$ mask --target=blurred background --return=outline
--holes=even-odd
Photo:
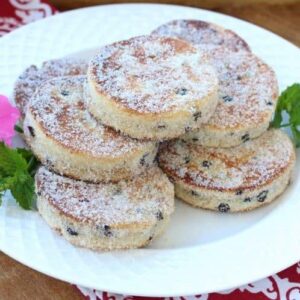
[[[102,4],[123,3],[164,3],[190,6],[208,9],[237,17],[251,22],[268,29],[278,34],[299,46],[300,44],[300,0],[176,0],[154,1],[144,0],[146,1],[131,1],[119,0],[115,1],[101,0],[49,0],[58,10],[63,11],[83,7]]]

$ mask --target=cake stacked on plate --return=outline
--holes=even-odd
[[[197,207],[225,212],[234,212],[250,210],[270,202],[283,192],[289,182],[295,161],[295,150],[289,138],[281,130],[267,130],[276,106],[278,95],[278,86],[274,71],[258,57],[253,54],[245,41],[235,33],[215,25],[200,21],[190,20],[179,20],[170,22],[156,29],[152,34],[160,36],[172,36],[188,41],[208,56],[211,64],[216,70],[219,81],[219,100],[215,111],[211,118],[198,130],[187,133],[179,140],[168,143],[162,147],[159,159],[161,168],[174,181],[176,196]]]
[[[158,28],[151,35],[136,37],[102,47],[90,62],[77,59],[63,59],[46,62],[39,69],[33,66],[24,71],[16,83],[15,99],[24,116],[24,132],[26,141],[43,165],[36,174],[37,207],[42,216],[50,226],[60,232],[67,240],[76,245],[98,250],[134,248],[146,245],[164,230],[174,209],[174,187],[170,180],[174,183],[176,196],[195,206],[223,212],[249,210],[271,201],[285,189],[289,181],[295,158],[294,148],[287,136],[279,130],[267,130],[275,107],[278,94],[277,82],[273,70],[250,52],[248,44],[233,32],[202,21],[174,21]]]

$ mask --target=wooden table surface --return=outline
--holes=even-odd
[[[78,300],[83,298],[78,291],[71,285],[49,277],[33,270],[13,260],[4,254],[0,252],[0,300],[59,300]],[[228,5],[214,8],[214,10],[246,20],[266,28],[300,46],[300,0],[297,3],[285,5],[273,5],[261,4],[242,6],[236,6]]]

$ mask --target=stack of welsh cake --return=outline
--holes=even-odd
[[[161,26],[150,35],[136,37],[102,47],[90,62],[77,59],[62,59],[46,62],[39,68],[31,65],[19,78],[15,87],[15,99],[24,116],[25,140],[42,164],[36,175],[37,208],[45,221],[73,244],[96,250],[124,249],[145,246],[164,230],[174,210],[174,187],[170,180],[174,183],[176,196],[186,202],[198,207],[224,212],[249,210],[271,201],[284,191],[289,181],[295,158],[294,148],[288,137],[280,130],[267,130],[275,108],[278,92],[276,77],[271,68],[254,55],[245,41],[233,32],[203,21],[179,20]]]

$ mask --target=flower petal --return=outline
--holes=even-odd
[[[3,95],[0,95],[0,140],[3,140],[7,145],[11,146],[13,136],[15,135],[14,127],[20,116],[20,112],[19,111],[16,107],[12,106],[7,97]]]

